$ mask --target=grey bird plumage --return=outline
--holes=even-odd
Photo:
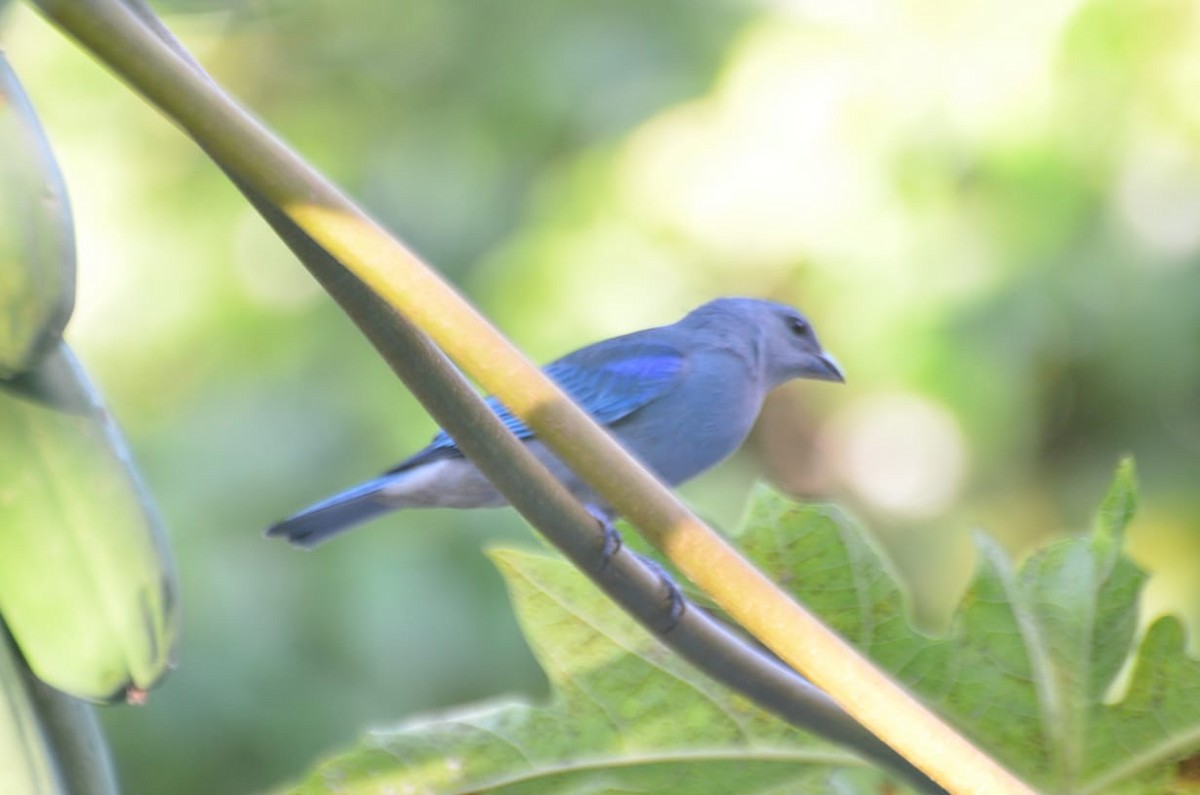
[[[544,368],[546,373],[665,483],[676,486],[724,460],[742,444],[757,418],[766,394],[778,385],[797,378],[843,382],[843,373],[833,357],[822,349],[809,322],[798,310],[783,304],[748,298],[720,298],[699,307],[674,324],[643,330],[595,343],[562,357]],[[482,508],[505,505],[504,499],[443,431],[431,444],[381,476],[329,498],[269,528],[268,535],[282,537],[307,548],[381,513],[408,507]],[[607,504],[563,464],[495,398],[487,398],[492,409],[550,470],[593,511],[610,515]]]

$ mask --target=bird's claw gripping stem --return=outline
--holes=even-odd
[[[586,505],[587,512],[595,518],[601,529],[603,537],[601,550],[600,554],[601,558],[596,570],[600,572],[604,571],[610,562],[623,546],[623,540],[616,528],[609,513],[593,505]]]
[[[675,627],[683,616],[686,606],[686,601],[679,587],[663,566],[655,560],[633,552],[649,568],[658,576],[665,593],[664,600],[667,606],[665,619],[654,629],[660,633],[666,633]],[[600,562],[596,572],[603,572],[611,561],[623,546],[623,539],[613,523],[611,516],[605,511],[589,505],[586,510],[598,521],[603,537]]]
[[[667,606],[667,613],[664,623],[654,629],[663,634],[672,630],[679,622],[685,611],[687,603],[681,590],[672,577],[658,561],[642,555],[638,555],[642,562],[658,576],[665,593],[664,599]]]

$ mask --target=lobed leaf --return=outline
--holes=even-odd
[[[1137,603],[1146,575],[1123,555],[1124,533],[1137,504],[1133,463],[1122,462],[1088,535],[1056,540],[1016,566],[991,538],[977,532],[978,566],[945,636],[932,638],[909,623],[907,593],[886,557],[846,514],[832,506],[795,503],[763,486],[757,490],[736,541],[759,566],[987,751],[1040,791],[1064,795],[1171,792],[1179,761],[1200,751],[1200,663],[1183,655],[1183,628],[1173,617],[1157,620],[1137,639]],[[372,733],[361,746],[324,764],[300,786],[303,793],[625,793],[872,793],[900,791],[895,784],[838,749],[784,724],[696,674],[625,616],[567,564],[545,557],[505,549],[492,554],[507,582],[523,628],[553,687],[548,704],[511,700],[462,709]],[[1105,696],[1126,676],[1124,696],[1110,704]]]
[[[853,756],[782,723],[741,698],[699,676],[606,599],[568,564],[553,557],[500,549],[491,554],[507,582],[523,628],[553,687],[550,701],[541,707],[516,700],[495,702],[409,722],[391,730],[372,732],[362,746],[321,766],[297,791],[304,793],[532,793],[673,792],[717,795],[767,793],[872,792],[881,778]]]

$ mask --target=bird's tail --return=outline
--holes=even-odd
[[[364,483],[333,496],[279,522],[268,529],[266,535],[273,537],[283,537],[296,546],[310,548],[377,515],[399,507],[394,500],[385,499],[383,492],[390,485],[394,485],[395,475],[387,475]]]

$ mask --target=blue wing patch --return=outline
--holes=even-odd
[[[686,369],[686,357],[672,346],[657,344],[631,344],[609,345],[620,340],[611,340],[582,349],[546,366],[543,371],[602,425],[611,425],[666,394],[678,384]],[[396,472],[432,458],[462,455],[446,431],[440,431],[426,448],[389,472]],[[485,402],[517,438],[532,438],[533,432],[492,395]]]

